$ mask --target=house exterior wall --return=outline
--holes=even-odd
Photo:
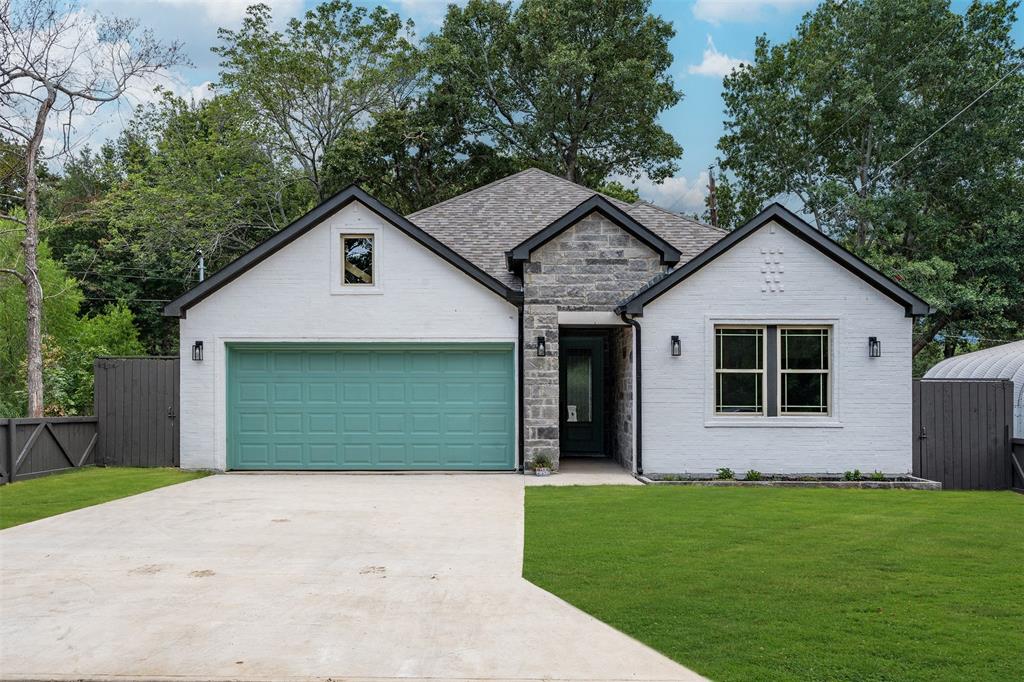
[[[611,456],[625,468],[633,471],[634,453],[634,394],[635,372],[633,361],[633,339],[634,331],[632,327],[623,327],[611,331],[609,338],[610,346],[610,369],[611,381],[607,382],[607,388],[612,394],[610,421],[610,431],[612,447]]]
[[[911,361],[912,323],[902,307],[782,227],[770,222],[647,306],[642,317],[643,371],[643,470],[649,473],[713,474],[718,467],[730,467],[739,476],[751,468],[764,473],[831,473],[857,469],[866,472],[906,473],[912,469],[911,439],[912,407]],[[828,417],[714,416],[714,326],[729,323],[774,324],[825,324],[833,326],[833,414]],[[876,336],[882,343],[882,357],[868,358],[867,337]],[[670,336],[681,336],[682,357],[670,356]]]
[[[225,469],[226,462],[226,342],[241,341],[342,342],[346,341],[423,342],[518,342],[518,309],[434,254],[358,202],[353,203],[186,311],[188,316],[180,321],[180,347],[187,350],[181,364],[181,468]],[[333,284],[340,275],[340,234],[350,232],[375,234],[378,283],[371,292],[346,293]],[[204,361],[187,360],[187,351],[195,340],[204,340]]]
[[[656,252],[600,214],[594,212],[536,250],[523,268],[524,298],[524,393],[526,408],[524,417],[525,453],[528,463],[537,455],[547,455],[557,468],[559,452],[559,384],[558,311],[589,311],[610,312],[626,298],[640,289],[666,269]],[[545,336],[546,357],[536,357],[537,336]]]

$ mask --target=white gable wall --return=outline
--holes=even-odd
[[[357,201],[353,203],[189,309],[180,323],[181,371],[181,467],[224,469],[226,464],[226,381],[225,344],[232,341],[353,342],[379,341],[396,342],[517,342],[518,309],[403,233]],[[339,276],[340,233],[374,233],[377,285],[372,292],[347,293],[333,282]],[[195,339],[204,341],[204,361],[191,361],[189,351]]]
[[[904,308],[781,226],[770,222],[648,305],[642,318],[643,414],[642,456],[645,473],[714,473],[718,467],[731,467],[739,478],[750,468],[766,473],[820,473],[853,470],[904,473],[911,471],[911,350],[912,320],[905,316]],[[821,324],[833,326],[833,414],[829,417],[716,417],[713,413],[714,325],[731,323],[772,324]],[[877,336],[883,346],[881,358],[868,358],[868,336]],[[670,356],[670,336],[681,336],[682,357]]]

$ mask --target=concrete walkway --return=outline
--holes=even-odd
[[[543,477],[528,474],[525,481],[525,485],[549,485],[560,486],[583,485],[643,485],[633,474],[613,460],[605,458],[569,457],[561,460],[558,473]]]
[[[353,476],[339,475],[217,475],[0,531],[0,676],[7,679],[344,680],[370,679],[493,680],[696,680],[700,677],[521,578],[524,477],[513,475]]]

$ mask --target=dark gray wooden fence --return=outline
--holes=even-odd
[[[1012,487],[1019,492],[1024,492],[1024,438],[1016,438],[1012,440],[1012,479],[1013,477]]]
[[[97,441],[97,417],[56,417],[0,419],[0,484],[42,476],[94,463]]]
[[[175,357],[100,357],[94,361],[94,407],[99,426],[98,433],[97,463],[112,466],[156,467],[178,466],[180,462],[179,411],[179,359]]]
[[[1013,383],[1005,380],[915,380],[913,386],[913,473],[917,476],[942,482],[944,489],[1007,489],[1012,487],[1011,439],[1013,414]]]

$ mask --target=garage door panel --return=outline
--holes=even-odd
[[[332,383],[321,383],[311,383],[307,385],[307,401],[311,403],[324,403],[333,405],[337,400],[338,393],[336,384]]]
[[[273,384],[273,402],[276,404],[292,404],[294,405],[302,403],[302,384],[295,382],[277,382]]]
[[[514,386],[511,345],[499,350],[478,346],[410,344],[401,347],[347,347],[343,345],[306,347],[230,347],[228,363],[229,469],[514,469]]]

